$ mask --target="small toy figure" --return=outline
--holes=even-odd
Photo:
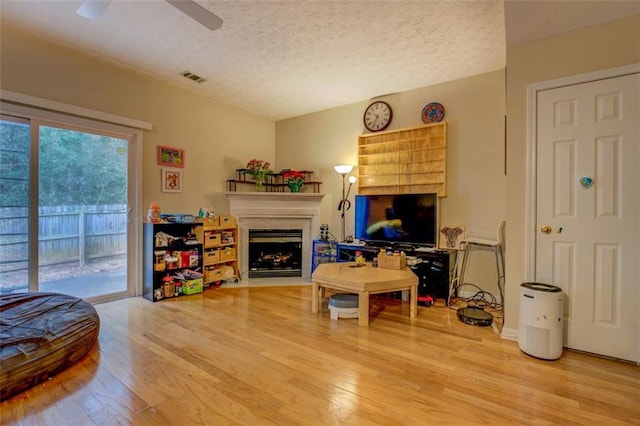
[[[156,202],[152,202],[148,210],[147,220],[151,223],[160,223],[161,221],[161,216],[160,218],[161,212],[160,207]]]

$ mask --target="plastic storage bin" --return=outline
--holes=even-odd
[[[518,342],[520,349],[531,356],[544,359],[557,359],[561,357],[563,350],[563,329],[564,325],[563,316],[564,296],[561,288],[549,284],[530,282],[525,282],[520,285],[520,305]]]

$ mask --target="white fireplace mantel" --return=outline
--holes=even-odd
[[[322,193],[257,192],[225,192],[229,202],[229,213],[237,219],[239,234],[239,269],[243,279],[248,276],[247,260],[248,256],[248,229],[289,229],[298,228],[303,230],[302,277],[307,279],[311,275],[311,245],[315,233],[319,233],[320,223],[320,209],[322,198],[326,195]]]
[[[226,195],[230,202],[230,214],[237,218],[242,216],[255,217],[267,217],[271,216],[282,217],[298,217],[319,216],[321,200],[326,195],[322,193],[296,193],[274,192],[226,192]]]

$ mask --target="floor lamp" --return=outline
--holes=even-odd
[[[348,198],[352,186],[356,181],[356,176],[349,176],[348,180],[350,185],[346,188],[347,175],[353,170],[353,165],[337,165],[333,167],[342,177],[342,198],[338,205],[338,209],[341,213],[341,238],[340,242],[345,242],[345,214],[348,209],[352,206]]]

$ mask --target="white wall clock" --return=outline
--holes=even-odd
[[[391,123],[393,115],[392,109],[390,105],[383,101],[375,101],[366,108],[363,119],[364,124],[367,130],[374,132],[381,131],[387,128]]]

